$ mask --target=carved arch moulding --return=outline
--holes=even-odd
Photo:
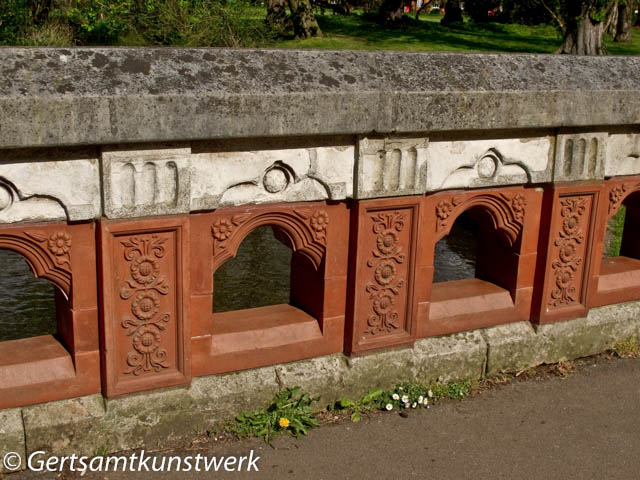
[[[64,230],[48,232],[36,227],[23,228],[10,233],[0,230],[0,248],[11,250],[21,254],[31,269],[35,277],[45,278],[58,287],[69,300],[72,286],[71,263],[71,256],[72,236]]]
[[[485,193],[467,193],[463,192],[441,195],[435,204],[435,215],[437,219],[435,224],[436,242],[449,233],[457,217],[463,212],[477,207],[488,213],[493,223],[494,228],[502,231],[506,235],[512,247],[522,232],[527,204],[527,194],[521,190],[516,192],[502,193],[495,192]]]
[[[317,270],[320,266],[326,250],[327,232],[330,222],[329,213],[323,209],[313,209],[306,207],[295,207],[289,210],[264,210],[239,212],[226,215],[222,213],[213,220],[211,227],[211,234],[213,238],[213,266],[214,270],[229,259],[235,256],[240,245],[246,236],[253,230],[261,226],[270,226],[278,228],[287,239],[294,252],[299,252],[309,259]]]

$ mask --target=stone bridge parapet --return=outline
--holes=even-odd
[[[587,317],[590,309],[640,299],[640,58],[587,58],[532,55],[486,55],[202,49],[70,49],[0,48],[0,247],[21,253],[35,274],[56,285],[58,335],[0,342],[0,409],[100,393],[109,398],[173,385],[188,388],[194,378],[343,353],[353,358],[395,346],[411,347],[420,339],[520,322],[538,326]],[[213,273],[232,257],[247,234],[261,226],[271,226],[277,239],[292,250],[290,304],[212,314],[215,291]],[[476,278],[434,283],[435,247],[463,213],[479,226]],[[627,210],[620,256],[602,259],[607,222],[624,205]]]

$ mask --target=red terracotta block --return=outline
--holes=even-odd
[[[415,303],[413,292],[421,197],[404,197],[401,198],[360,201],[353,210],[352,223],[353,232],[351,240],[351,265],[346,343],[345,347],[348,353],[356,353],[395,345],[412,344],[416,338]]]
[[[555,184],[546,191],[545,207],[548,213],[544,218],[544,228],[545,236],[541,240],[539,248],[540,256],[537,271],[536,293],[532,313],[533,320],[541,324],[555,322],[585,316],[589,307],[589,292],[591,287],[598,258],[594,248],[597,238],[597,212],[600,207],[602,188],[602,183],[580,184],[575,182],[568,184]]]
[[[600,306],[640,299],[640,176],[631,176],[606,180],[604,184],[603,198],[599,210],[596,233],[597,237],[594,249],[594,280],[590,294],[590,306]],[[620,252],[620,256],[611,258],[602,258],[605,239],[607,221],[616,215],[623,203],[627,208]]]
[[[23,256],[36,277],[46,278],[56,286],[55,294],[58,340],[51,335],[4,342],[0,342],[0,408],[8,408],[100,392],[100,381],[95,245],[95,226],[90,223],[70,225],[59,223],[46,224],[21,224],[0,228],[0,247],[17,252]]]
[[[425,248],[421,253],[421,263],[433,266],[436,242],[449,234],[456,219],[466,211],[479,228],[476,264],[476,278],[433,284],[433,267],[430,277],[421,279],[415,286],[416,295],[422,295],[419,311],[417,337],[424,337],[451,333],[512,322],[528,320],[531,306],[531,293],[534,282],[542,193],[539,189],[518,187],[448,192],[442,192],[427,196],[423,200],[419,243]]]
[[[193,356],[193,374],[198,376],[232,371],[274,364],[340,352],[343,348],[349,224],[348,210],[344,204],[331,205],[320,202],[293,204],[275,204],[222,208],[212,213],[191,215],[191,242],[198,247],[192,251],[190,276],[195,286],[190,299],[194,325],[191,341]],[[224,262],[235,256],[241,243],[252,230],[265,225],[271,226],[277,239],[292,248],[291,275],[291,304],[279,305],[212,314],[214,294],[213,274]]]
[[[102,312],[102,348],[103,390],[108,397],[147,389],[185,384],[190,381],[189,302],[187,301],[189,289],[189,224],[187,216],[125,221],[102,221],[100,233]]]

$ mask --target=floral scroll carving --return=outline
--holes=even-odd
[[[552,266],[554,271],[556,287],[552,290],[549,305],[555,307],[568,305],[577,302],[576,294],[578,289],[575,276],[583,262],[579,245],[584,244],[585,236],[581,227],[582,219],[587,207],[585,197],[577,197],[560,200],[561,206],[562,226],[554,243],[558,248],[558,258],[553,261]]]
[[[609,205],[608,214],[611,215],[615,214],[619,208],[626,195],[629,188],[629,184],[618,184],[611,188],[609,192]]]
[[[160,314],[160,296],[167,295],[170,288],[161,270],[158,260],[164,258],[166,251],[165,244],[167,240],[156,235],[135,236],[121,242],[125,249],[124,256],[126,261],[130,263],[129,270],[130,278],[124,282],[120,290],[120,297],[124,300],[132,299],[131,310],[134,318],[127,316],[122,318],[121,325],[126,331],[127,336],[131,337],[133,351],[127,354],[127,367],[124,373],[137,375],[152,371],[158,372],[164,368],[168,368],[167,351],[161,347],[162,339],[162,334],[171,318],[169,313]]]
[[[376,247],[372,252],[372,256],[367,262],[367,266],[374,269],[373,276],[374,282],[369,282],[364,286],[372,301],[373,314],[370,315],[367,322],[368,328],[365,333],[372,336],[382,333],[390,333],[400,328],[398,311],[394,308],[396,299],[405,284],[405,279],[398,277],[397,266],[405,262],[406,256],[400,244],[399,234],[405,228],[406,214],[395,210],[395,212],[381,212],[371,217],[373,221],[373,231],[376,235]]]

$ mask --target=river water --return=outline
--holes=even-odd
[[[271,227],[261,227],[249,234],[240,246],[237,257],[226,262],[214,275],[215,293],[213,312],[220,312],[289,302],[289,267],[292,254],[290,249],[275,239]],[[35,279],[24,259],[14,252],[0,250],[0,335],[0,341],[56,333],[54,286],[45,279]],[[473,230],[461,222],[455,222],[453,233],[437,243],[434,282],[473,277],[475,269],[475,242]]]

